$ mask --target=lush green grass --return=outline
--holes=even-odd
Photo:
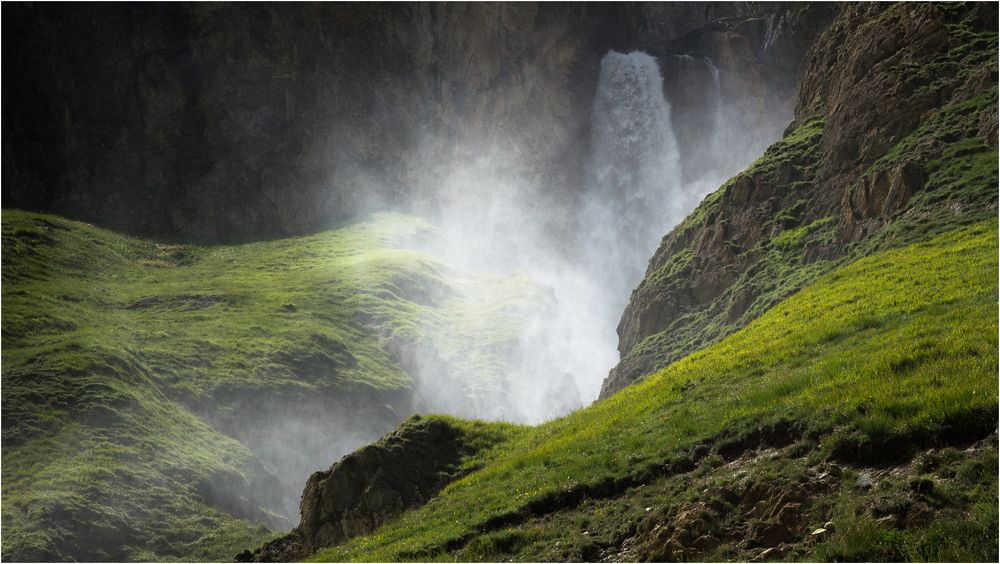
[[[840,268],[773,308],[741,331],[670,366],[650,378],[588,408],[533,429],[498,447],[486,467],[451,485],[423,508],[409,513],[374,533],[319,553],[317,560],[389,561],[410,558],[449,558],[448,549],[462,548],[471,537],[478,549],[462,553],[463,558],[495,553],[497,544],[518,549],[517,532],[500,532],[476,539],[476,532],[493,518],[516,514],[532,504],[539,507],[580,486],[630,478],[685,457],[697,442],[780,419],[797,422],[815,440],[821,440],[820,455],[859,460],[903,456],[921,447],[988,433],[997,423],[997,223],[990,220],[916,245],[880,253]]]
[[[848,474],[838,495],[833,517],[840,528],[839,534],[818,546],[815,553],[818,559],[829,561],[994,561],[998,559],[997,469],[997,452],[995,442],[990,448],[958,450],[954,448],[935,449],[927,452],[916,460],[909,475],[893,476],[883,482],[873,494],[862,500],[853,489],[856,483],[854,473]],[[882,523],[872,514],[887,513],[901,506],[906,513],[916,514],[922,526],[901,528]],[[920,514],[923,507],[935,510],[932,519]],[[914,512],[914,505],[923,506]]]
[[[382,215],[365,224],[312,236],[235,246],[201,247],[157,244],[51,216],[7,210],[3,211],[3,549],[10,558],[64,559],[225,559],[267,537],[267,531],[233,514],[287,528],[272,475],[284,469],[260,466],[281,461],[252,451],[223,433],[239,436],[245,402],[266,397],[269,405],[296,405],[311,399],[376,412],[372,438],[393,426],[410,412],[411,378],[386,351],[389,341],[429,340],[471,398],[489,389],[504,372],[504,352],[517,343],[529,311],[544,302],[544,293],[526,277],[471,278],[452,271],[412,247],[435,233],[425,222],[400,215]],[[325,458],[313,460],[316,470],[334,461]]]
[[[383,216],[378,222],[315,236],[236,246],[206,248],[166,246],[124,237],[84,225],[16,212],[4,212],[5,287],[4,336],[11,339],[11,361],[50,353],[74,341],[119,350],[125,343],[136,348],[137,359],[151,366],[172,393],[199,398],[222,386],[264,387],[285,385],[331,387],[361,384],[376,389],[395,389],[410,386],[409,377],[390,360],[377,335],[415,338],[435,332],[466,333],[451,326],[450,320],[473,317],[493,323],[491,332],[477,331],[478,342],[514,340],[526,299],[540,299],[541,293],[525,278],[463,282],[457,287],[449,282],[449,273],[425,254],[399,247],[405,240],[430,236],[430,226],[405,216]],[[514,311],[498,322],[492,311]],[[303,371],[313,363],[327,368]],[[457,355],[450,341],[446,353]]]
[[[79,352],[71,359],[56,354],[28,365],[4,370],[3,549],[8,558],[35,560],[63,559],[73,557],[104,560],[193,558],[220,559],[247,542],[259,542],[267,537],[267,530],[207,505],[198,489],[216,479],[230,481],[239,495],[253,498],[251,484],[260,483],[249,450],[219,433],[164,396],[144,371],[134,366],[116,366],[114,358],[102,365],[100,352],[93,355],[94,364],[86,364],[87,357]],[[251,500],[250,509],[260,511],[260,500]],[[71,369],[65,366],[67,359],[76,363]]]
[[[470,420],[441,414],[422,415],[416,414],[403,422],[392,433],[381,438],[372,444],[376,446],[389,446],[393,437],[405,437],[411,430],[418,430],[433,421],[442,421],[462,435],[460,441],[466,455],[462,457],[461,465],[456,469],[460,475],[480,468],[490,461],[499,447],[512,439],[530,431],[531,427],[499,421]]]

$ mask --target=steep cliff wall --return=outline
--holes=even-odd
[[[546,197],[558,200],[579,189],[589,135],[589,118],[601,56],[609,50],[648,49],[668,66],[667,53],[691,53],[716,60],[725,73],[723,88],[751,100],[751,120],[773,114],[767,104],[788,104],[794,93],[790,62],[802,53],[794,38],[780,43],[802,6],[771,8],[745,4],[581,5],[530,4],[256,5],[61,6],[5,5],[3,61],[12,79],[4,88],[4,206],[50,211],[135,233],[205,241],[240,240],[309,231],[371,210],[397,206],[418,196],[432,199],[437,173],[491,149],[510,155],[526,176],[542,178]],[[705,122],[689,122],[680,128],[685,147],[698,147]],[[691,73],[667,72],[667,89],[676,94],[694,80]],[[703,96],[695,90],[678,109],[705,117]]]
[[[705,199],[696,211],[666,237],[650,263],[645,279],[634,292],[619,326],[621,362],[606,379],[601,396],[607,396],[639,378],[738,329],[821,274],[837,266],[881,248],[912,242],[955,226],[996,214],[997,88],[996,5],[847,5],[811,52],[793,121],[785,136],[752,165]]]

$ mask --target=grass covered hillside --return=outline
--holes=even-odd
[[[306,477],[342,455],[392,429],[415,409],[443,409],[419,401],[421,385],[449,388],[454,401],[471,403],[502,369],[506,352],[517,343],[528,309],[544,306],[545,294],[525,277],[469,279],[411,248],[435,233],[423,221],[390,214],[356,226],[307,237],[234,246],[203,247],[157,244],[51,216],[7,210],[3,211],[3,401],[3,554],[11,560],[228,560],[241,549],[267,539],[269,531],[291,528]],[[442,381],[422,382],[420,359],[433,358]]]
[[[883,251],[832,271],[730,336],[579,412],[519,433],[489,450],[482,468],[447,486],[432,501],[377,530],[316,554],[315,559],[327,561],[462,560],[682,560],[686,559],[997,560],[997,223],[994,219],[955,229],[914,245]]]

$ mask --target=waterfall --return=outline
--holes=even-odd
[[[739,107],[721,94],[726,77],[707,57],[669,56],[660,61],[641,51],[625,54],[611,51],[602,58],[591,116],[590,156],[582,190],[561,202],[565,208],[545,204],[527,190],[523,200],[510,199],[511,187],[501,175],[470,169],[452,177],[454,194],[465,195],[468,199],[448,198],[453,207],[439,224],[449,226],[448,242],[459,242],[452,257],[463,257],[478,268],[498,269],[512,263],[550,290],[549,298],[512,349],[500,385],[482,395],[482,403],[469,402],[459,413],[533,423],[548,419],[596,398],[607,372],[618,360],[616,329],[631,292],[641,281],[662,237],[695,208],[699,201],[745,164],[743,145],[757,137],[756,132],[729,126]],[[569,215],[573,224],[556,238],[535,228],[553,220],[553,212]],[[502,241],[506,254],[498,254],[497,241]]]
[[[704,57],[703,61],[712,76],[714,97],[716,102],[717,110],[722,107],[722,99],[721,88],[720,71],[712,62],[710,58]]]
[[[592,119],[592,166],[586,229],[590,230],[592,242],[623,278],[617,281],[627,293],[641,278],[645,264],[668,227],[677,222],[684,211],[677,205],[682,189],[680,178],[680,156],[672,127],[670,106],[663,93],[663,80],[656,59],[642,51],[625,54],[611,51],[602,60]]]
[[[721,87],[720,71],[712,62],[710,58],[704,56],[703,63],[708,70],[712,78],[714,110],[713,117],[712,132],[710,138],[710,147],[711,155],[715,158],[717,162],[726,158],[726,154],[727,141],[724,135],[726,119],[724,115],[724,104]]]

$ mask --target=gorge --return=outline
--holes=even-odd
[[[995,559],[996,454],[997,9],[995,5],[731,3],[669,4],[322,4],[4,5],[3,61],[10,75],[3,97],[3,556],[11,560],[364,560],[552,560]]]

